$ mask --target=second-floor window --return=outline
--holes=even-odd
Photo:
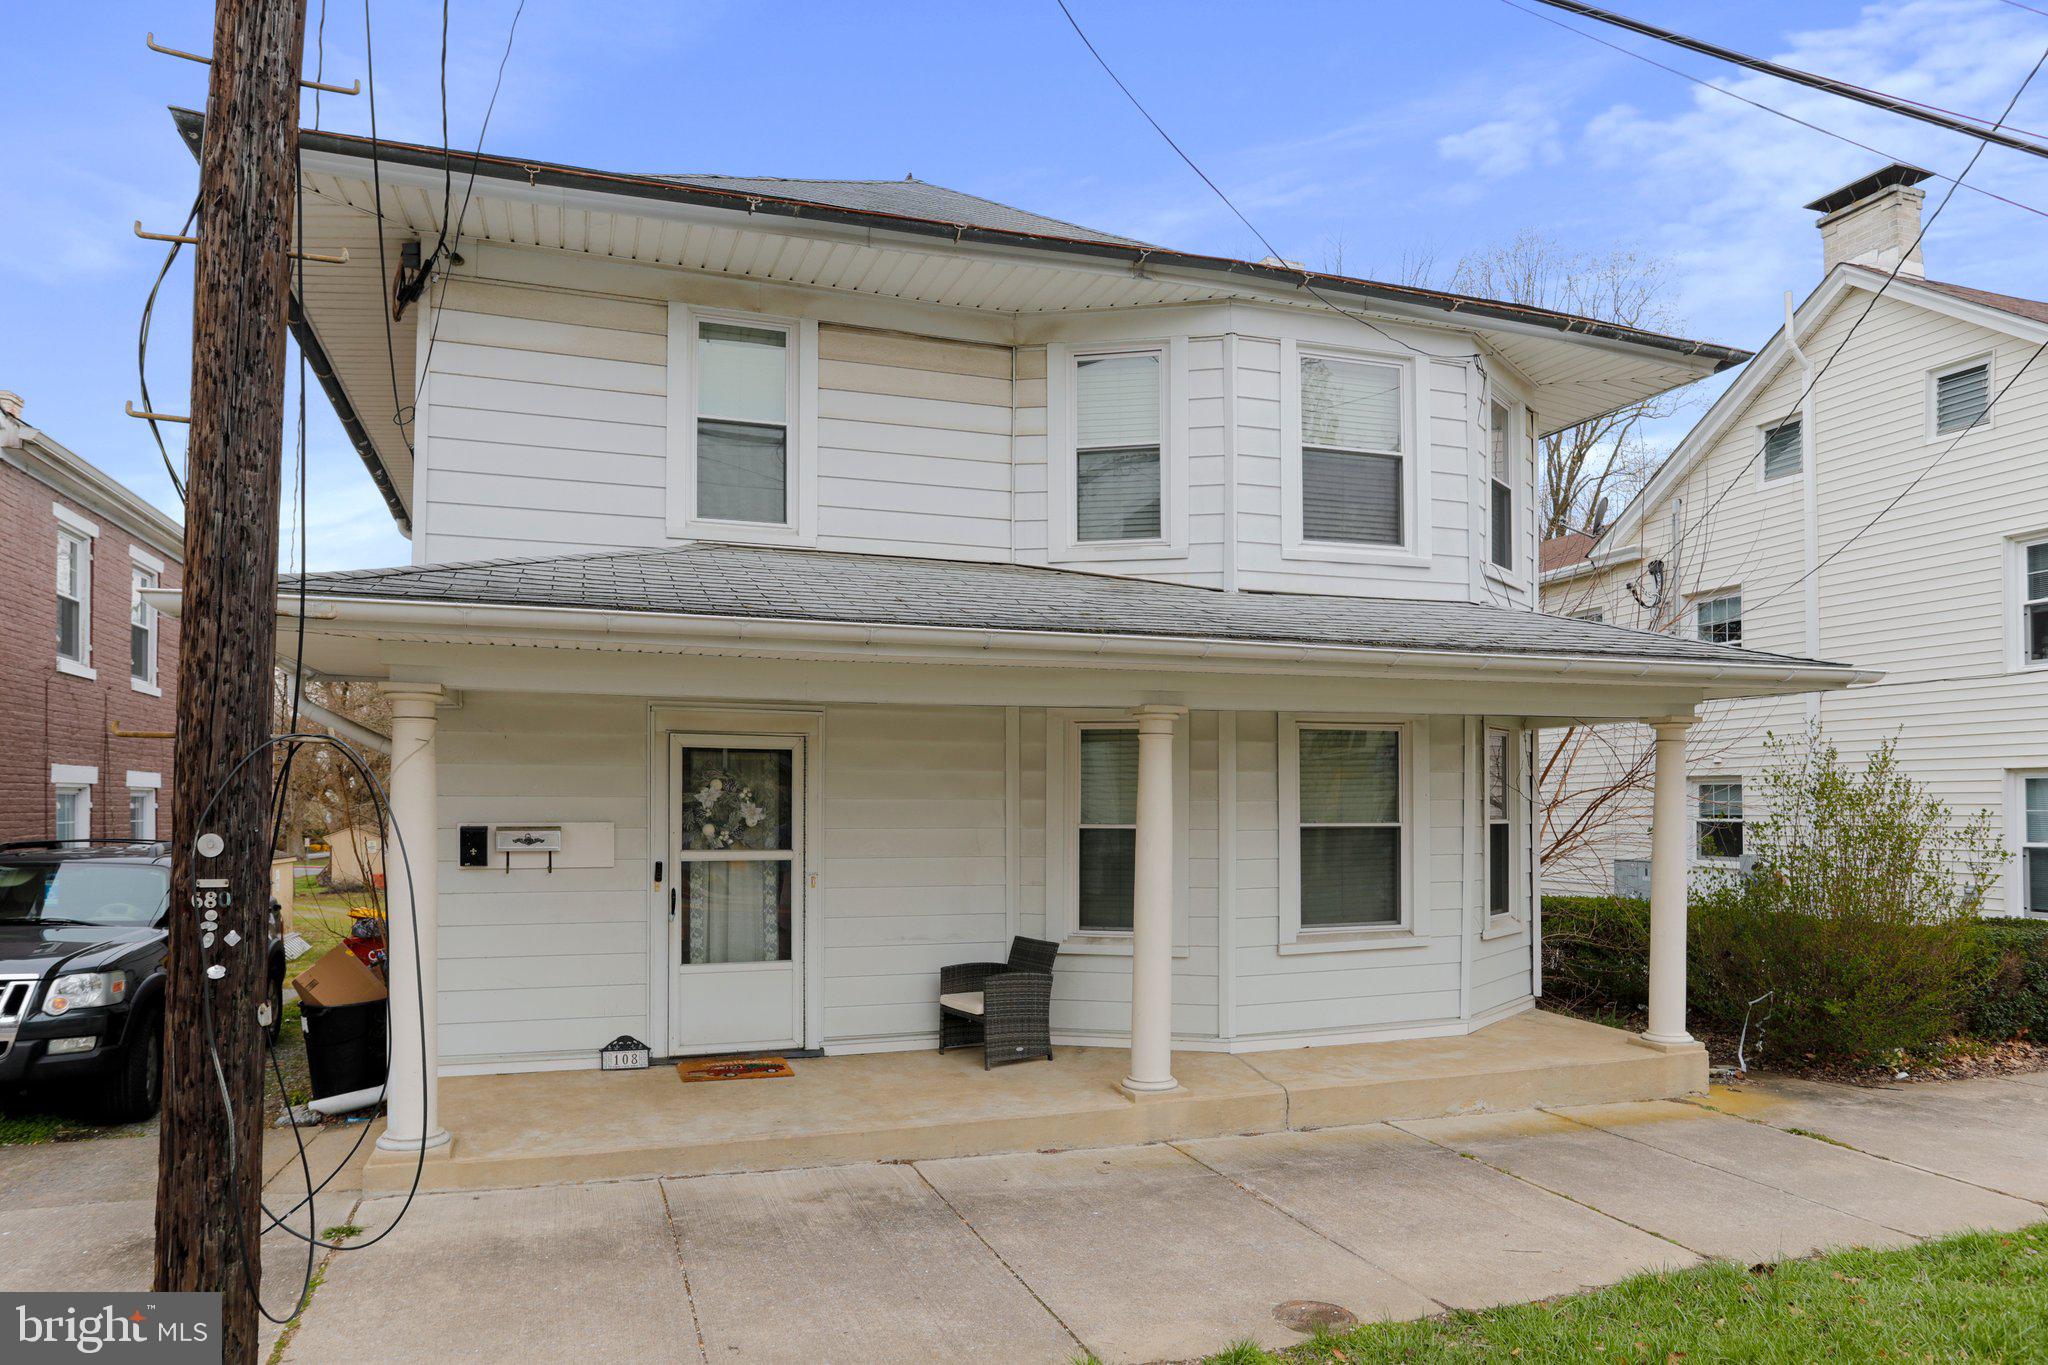
[[[1085,354],[1075,357],[1074,395],[1075,469],[1075,541],[1081,542],[1156,541],[1162,537],[1163,472],[1163,352],[1155,349],[1107,354]]]
[[[2024,546],[2021,570],[2021,645],[2024,661],[2029,664],[2048,663],[2048,539]]]
[[[744,324],[705,318],[697,323],[696,422],[696,515],[701,519],[775,525],[789,523],[790,381],[790,333],[779,326]]]
[[[1301,496],[1301,532],[1303,541],[1343,545],[1398,546],[1404,543],[1405,453],[1402,426],[1402,371],[1396,365],[1305,353],[1300,356]]]
[[[1494,401],[1490,406],[1490,555],[1492,563],[1501,568],[1512,568],[1514,561],[1512,540],[1514,523],[1510,446],[1510,411],[1506,405]]]
[[[1697,637],[1702,641],[1740,646],[1743,640],[1742,599],[1738,592],[1700,600],[1695,607]]]
[[[57,653],[59,659],[84,667],[89,666],[91,553],[91,540],[84,535],[68,529],[60,529],[57,534],[56,585],[57,613]]]
[[[1802,466],[1802,422],[1794,418],[1768,430],[1763,437],[1763,463],[1762,478],[1767,482],[1798,474]]]
[[[143,597],[144,590],[156,587],[158,583],[157,575],[138,566],[131,574],[131,677],[134,682],[152,687],[156,681],[156,660],[157,614]]]

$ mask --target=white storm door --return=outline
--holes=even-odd
[[[671,737],[670,797],[673,874],[670,887],[671,1047],[679,1054],[801,1047],[802,1025],[805,754],[800,736],[678,734]]]

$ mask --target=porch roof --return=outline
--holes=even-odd
[[[1219,590],[1044,567],[699,542],[670,548],[311,574],[304,587],[308,598],[333,603],[447,606],[451,624],[478,607],[923,631],[1077,637],[1131,642],[1137,654],[1148,641],[1342,651],[1632,667],[1647,675],[1753,677],[1767,689],[1837,687],[1872,677],[1850,667],[1489,604]],[[284,610],[296,610],[297,583],[280,584]]]

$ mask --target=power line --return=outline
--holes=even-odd
[[[1905,158],[1702,78],[1588,31],[1573,26],[1512,0],[1500,0],[1507,6],[1535,19],[1726,97],[1892,162],[1904,162]],[[1972,192],[2038,216],[2048,217],[2048,211],[1982,187],[1969,185]],[[1935,172],[1933,177],[1957,186],[1962,185],[1959,179]]]
[[[2004,119],[1986,128],[1981,120],[1951,115],[1936,108],[1758,57],[1573,0],[1534,0],[1542,5],[1647,36],[1662,42],[1791,82],[2047,159],[2048,146],[2004,131]]]

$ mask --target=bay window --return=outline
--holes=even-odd
[[[1485,787],[1487,912],[1489,917],[1511,915],[1513,910],[1513,837],[1511,791],[1516,783],[1511,738],[1506,730],[1488,728],[1485,733]]]
[[[1408,731],[1404,725],[1301,720],[1283,719],[1281,765],[1283,915],[1282,946],[1313,945],[1319,936],[1367,933],[1399,929],[1408,923],[1409,911]]]
[[[1336,545],[1397,547],[1406,543],[1406,443],[1404,429],[1404,371],[1399,365],[1303,351],[1300,355],[1298,396],[1300,432],[1299,521],[1302,542]]]
[[[1513,466],[1510,451],[1510,409],[1498,401],[1490,403],[1490,424],[1489,557],[1495,566],[1509,570],[1514,566],[1513,537],[1514,519],[1511,474]]]
[[[1077,543],[1161,540],[1163,530],[1164,352],[1154,349],[1074,357],[1074,539]]]
[[[1129,933],[1133,926],[1135,871],[1138,737],[1136,729],[1125,726],[1087,726],[1080,731],[1075,903],[1078,929],[1085,933]]]

